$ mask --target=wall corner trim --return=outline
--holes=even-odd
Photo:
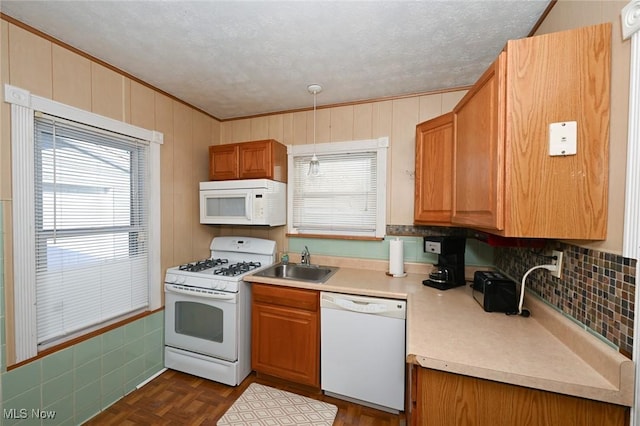
[[[623,38],[631,38],[631,68],[629,72],[629,124],[627,146],[627,170],[625,200],[624,233],[622,252],[623,256],[634,259],[640,259],[640,135],[640,93],[640,0],[632,0],[622,10],[621,14]]]
[[[633,0],[623,8],[621,14],[624,34],[631,39],[629,95],[629,115],[627,153],[625,208],[623,246],[623,256],[635,259],[640,259],[640,146],[640,119],[638,115],[640,111],[640,30],[640,0]]]

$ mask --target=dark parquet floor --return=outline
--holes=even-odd
[[[254,372],[237,387],[232,387],[176,371],[168,370],[141,388],[132,392],[89,421],[85,425],[115,425],[119,426],[152,425],[214,425],[241,394],[251,383],[255,382],[295,393],[336,405],[339,409],[333,426],[360,426],[369,425],[392,426],[405,424],[405,414],[396,415],[327,396],[318,391],[293,387],[289,384],[264,377],[256,377]]]

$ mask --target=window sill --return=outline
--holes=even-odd
[[[385,238],[377,237],[358,236],[342,235],[338,235],[316,234],[303,234],[295,233],[297,234],[287,233],[285,237],[294,238],[308,238],[327,239],[350,240],[375,241],[381,241]]]

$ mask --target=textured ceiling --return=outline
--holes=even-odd
[[[546,0],[350,1],[26,1],[0,0],[0,11],[116,67],[221,119],[310,107],[314,99],[307,91],[308,84],[319,83],[324,89],[317,97],[318,106],[453,88],[472,84],[496,56],[508,40],[527,36],[550,2]]]

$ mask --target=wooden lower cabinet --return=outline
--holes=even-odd
[[[320,387],[319,295],[317,291],[253,283],[252,288],[252,368],[257,372],[316,388]]]
[[[481,379],[429,369],[411,365],[410,369],[409,424],[428,426],[512,426],[516,425],[539,426],[620,426],[629,424],[629,408],[622,406]]]

